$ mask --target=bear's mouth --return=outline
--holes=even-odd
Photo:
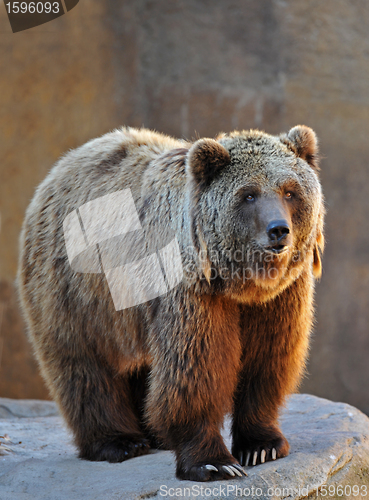
[[[279,245],[275,245],[266,247],[266,250],[269,252],[276,254],[281,254],[287,251],[288,249],[288,245],[278,244]]]

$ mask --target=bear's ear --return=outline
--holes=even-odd
[[[215,140],[206,138],[199,140],[193,144],[188,154],[188,170],[191,175],[198,184],[208,185],[217,173],[219,173],[224,167],[230,163],[230,157],[228,151],[218,142]]]
[[[303,125],[299,125],[292,128],[285,137],[283,142],[290,146],[297,156],[306,161],[314,170],[319,171],[318,144],[318,140],[314,131],[308,127]]]
[[[324,238],[323,234],[319,231],[315,245],[313,251],[313,273],[314,277],[318,279],[321,277],[322,271],[321,254],[323,253],[324,247]]]

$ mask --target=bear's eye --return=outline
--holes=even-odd
[[[287,191],[285,194],[285,199],[290,200],[293,198],[293,193],[291,191]]]
[[[249,194],[245,197],[246,201],[251,202],[255,201],[255,196],[251,194]]]

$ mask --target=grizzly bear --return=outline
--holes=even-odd
[[[177,478],[204,481],[242,476],[245,467],[287,456],[290,447],[278,424],[278,412],[287,395],[295,390],[304,370],[313,318],[313,279],[320,276],[323,241],[324,202],[318,174],[317,137],[311,128],[297,125],[286,134],[275,136],[254,129],[186,142],[144,129],[123,128],[96,139],[62,156],[38,188],[28,209],[22,231],[18,280],[20,296],[30,338],[45,381],[74,435],[80,458],[96,461],[120,462],[149,452],[150,448],[165,447],[175,452]],[[147,267],[143,277],[150,282],[150,293],[119,305],[116,290],[124,294],[126,278],[118,278],[144,261],[153,264],[155,256],[158,272],[151,277]],[[81,228],[86,244],[80,242],[79,255],[68,254],[67,221],[73,219]],[[119,232],[104,233],[106,224],[111,228],[129,205],[137,211],[119,239]],[[226,413],[232,416],[232,454],[225,446],[220,431]],[[176,281],[157,276],[177,258]],[[157,258],[161,248],[175,241],[166,263]],[[106,249],[115,263],[106,266]],[[83,225],[89,215],[93,231]],[[113,206],[103,205],[113,199],[122,201]],[[93,201],[98,208],[88,213]],[[100,240],[91,236],[101,230]],[[88,244],[95,252],[88,256]],[[111,269],[117,281],[112,284]]]

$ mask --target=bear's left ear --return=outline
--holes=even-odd
[[[313,274],[316,279],[320,279],[322,272],[321,253],[322,254],[324,250],[324,238],[323,234],[319,231],[317,237],[315,245],[313,251]]]
[[[299,125],[292,128],[287,135],[281,138],[283,142],[293,150],[296,155],[306,161],[314,170],[319,171],[318,144],[318,140],[314,131],[308,127],[303,125]]]
[[[205,138],[197,141],[193,144],[188,154],[188,168],[189,172],[198,184],[208,185],[211,181],[224,167],[230,163],[230,157],[228,151],[218,142],[216,140]]]

